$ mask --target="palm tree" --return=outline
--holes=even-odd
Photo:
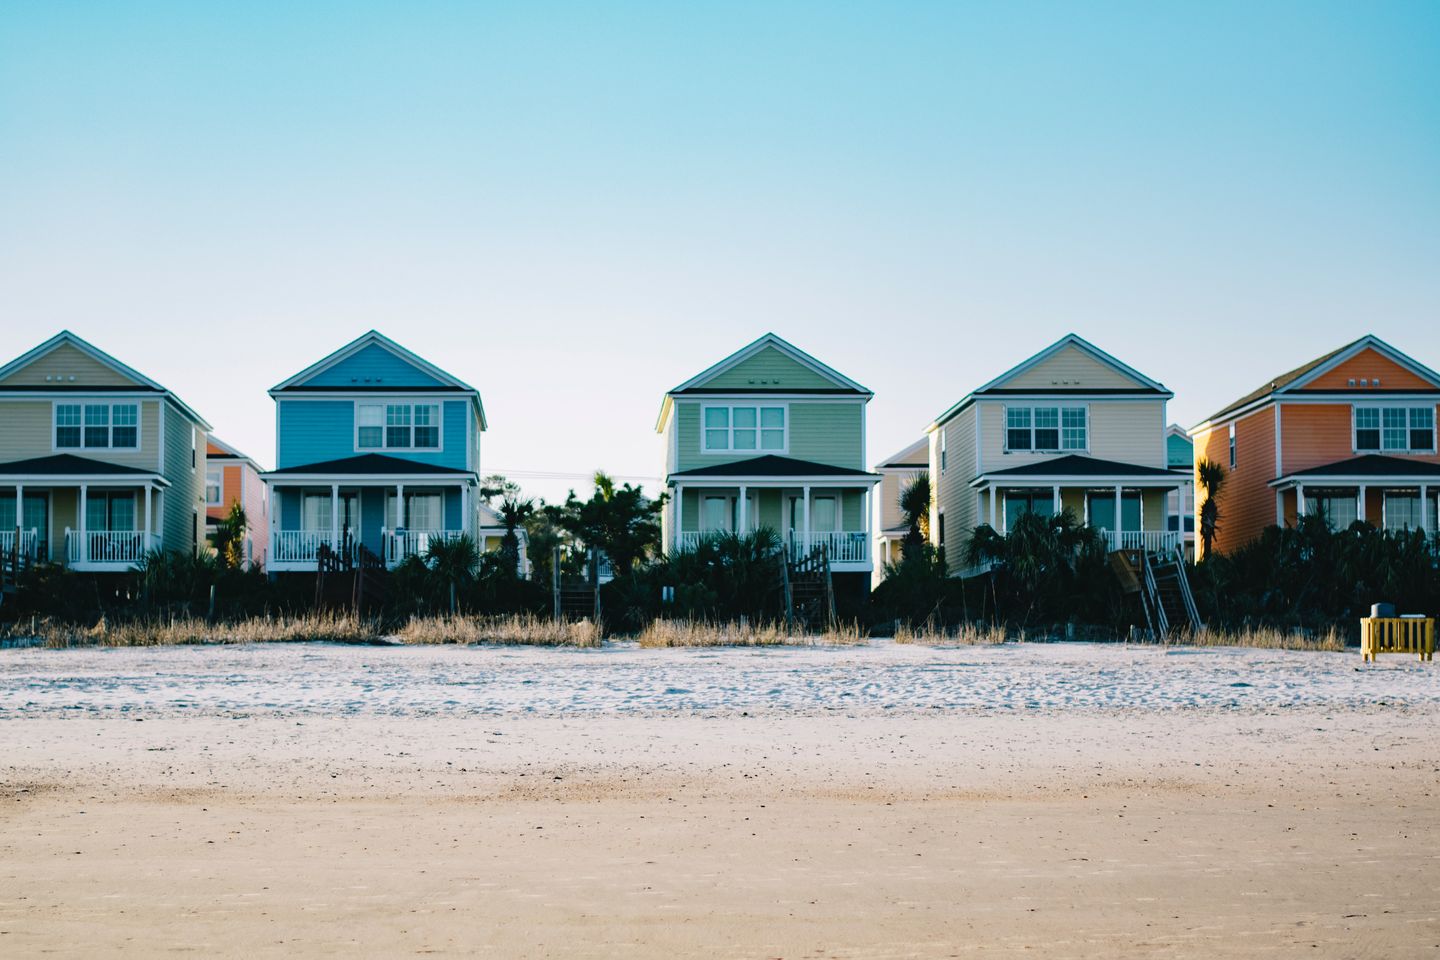
[[[227,569],[239,569],[244,559],[244,541],[248,526],[248,519],[240,501],[235,501],[227,516],[217,529],[215,537],[215,549],[220,563]]]
[[[502,538],[500,552],[508,559],[508,571],[517,571],[519,564],[519,540],[516,531],[522,525],[535,513],[536,505],[531,498],[521,498],[515,495],[508,495],[502,500],[498,511],[506,531]]]
[[[1227,476],[1225,468],[1217,462],[1204,458],[1199,461],[1196,468],[1197,482],[1204,496],[1200,510],[1200,533],[1204,555],[1208,558],[1211,554],[1213,543],[1220,527],[1221,516],[1218,501]]]
[[[474,581],[480,562],[480,554],[474,540],[466,533],[452,538],[435,538],[430,541],[426,555],[426,561],[433,574],[439,582],[448,586],[450,613],[455,613],[457,609],[457,591],[460,584]]]
[[[924,543],[929,540],[929,514],[932,496],[929,472],[921,471],[902,490],[897,500],[897,504],[908,529],[904,542],[904,552],[906,556],[918,555],[919,550]]]

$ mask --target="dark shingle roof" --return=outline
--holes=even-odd
[[[671,473],[671,477],[686,478],[712,476],[768,476],[773,477],[800,476],[839,476],[872,477],[876,476],[865,471],[774,455],[765,455],[750,459]]]
[[[283,468],[268,472],[267,476],[326,474],[335,476],[356,475],[433,475],[438,474],[462,476],[472,472],[467,470],[423,463],[403,458],[380,454],[363,454],[351,457]]]
[[[1367,454],[1286,474],[1290,478],[1357,477],[1393,477],[1440,478],[1440,463],[1376,454]]]
[[[1348,350],[1361,341],[1356,340],[1329,352],[1277,377],[1268,384],[1254,390],[1212,415],[1208,420],[1215,421],[1294,382]]]
[[[59,454],[0,464],[0,475],[23,476],[55,475],[64,476],[154,476],[156,472],[139,468],[105,462],[68,454]]]
[[[1175,477],[1176,472],[1166,469],[1106,460],[1077,455],[1067,455],[1053,459],[995,471],[987,471],[985,475],[995,477],[1059,477],[1063,476],[1102,477]]]

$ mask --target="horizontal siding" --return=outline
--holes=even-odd
[[[70,344],[66,343],[58,346],[45,355],[0,380],[0,386],[40,386],[61,384],[67,388],[90,385],[110,387],[143,386],[136,381],[123,375],[109,366],[98,361]]]
[[[164,475],[172,486],[165,492],[163,500],[163,531],[161,548],[168,551],[188,552],[193,548],[196,530],[203,538],[204,494],[203,486],[206,472],[207,439],[203,431],[198,431],[191,422],[172,407],[166,408]],[[192,467],[192,437],[198,440]]]
[[[932,433],[931,474],[933,501],[931,525],[931,536],[939,543],[942,514],[947,562],[952,572],[963,568],[963,551],[970,534],[979,523],[976,494],[968,485],[975,475],[976,457],[976,406],[972,405]],[[943,432],[947,452],[945,469],[940,469],[940,436]]]
[[[445,386],[442,382],[381,346],[373,344],[303,382],[305,386],[345,388],[365,384],[396,388]]]
[[[1008,389],[1045,389],[1066,386],[1095,389],[1132,389],[1146,385],[1074,346],[1068,346],[1040,363],[996,385]]]
[[[442,407],[442,449],[431,452],[388,449],[357,451],[355,447],[355,403],[351,400],[303,400],[282,397],[279,401],[279,436],[277,444],[277,469],[346,458],[373,452],[426,464],[465,469],[469,439],[466,422],[473,416],[469,402],[461,400],[444,401]]]
[[[1165,437],[1165,400],[1109,401],[1085,401],[1077,399],[1068,405],[1084,404],[1089,408],[1089,450],[1081,453],[1090,457],[1152,467],[1166,468],[1168,459]],[[980,408],[982,449],[982,472],[1001,470],[1054,459],[1061,454],[1008,453],[1004,449],[1006,404],[999,400],[978,401],[974,406]],[[1056,401],[1057,407],[1068,404],[1063,398]],[[953,444],[950,448],[952,459],[956,451]],[[1044,405],[1018,402],[1022,406]]]
[[[755,498],[760,525],[768,526],[780,533],[789,527],[789,501],[802,496],[802,489],[798,488],[764,488],[750,491]],[[696,532],[700,530],[700,510],[703,497],[720,497],[734,501],[738,496],[738,488],[734,486],[700,487],[687,485],[682,492],[682,532]],[[864,529],[864,508],[865,492],[863,488],[847,488],[829,489],[811,488],[811,498],[837,496],[840,500],[842,528],[848,531],[858,531]]]
[[[1265,408],[1236,421],[1236,469],[1229,470],[1229,442],[1228,425],[1204,431],[1195,438],[1196,464],[1202,459],[1209,459],[1227,468],[1227,476],[1219,502],[1220,521],[1214,548],[1221,553],[1230,553],[1254,539],[1266,528],[1275,524],[1277,519],[1275,493],[1268,483],[1275,478],[1275,415],[1272,407]],[[1203,495],[1196,476],[1196,509],[1197,555],[1203,555],[1203,545],[1198,540],[1199,518]]]
[[[1433,389],[1438,386],[1372,349],[1366,349],[1349,360],[1306,385],[1302,392],[1310,390],[1326,391],[1355,389],[1357,393],[1363,393],[1365,388],[1348,386],[1350,378],[1373,380],[1378,377],[1381,381],[1381,388],[1386,390],[1401,389],[1413,389],[1420,390]]]
[[[734,367],[704,382],[705,388],[734,388],[742,391],[749,387],[762,386],[795,389],[833,389],[840,385],[800,363],[773,347],[767,347]]]
[[[817,403],[792,401],[788,403],[789,429],[789,450],[785,455],[793,458],[854,469],[864,469],[863,428],[865,408],[863,403]],[[764,455],[766,451],[749,451],[714,454],[701,454],[701,401],[678,401],[675,405],[676,428],[679,432],[679,470],[685,470],[736,462]]]
[[[0,463],[67,453],[95,460],[154,471],[157,465],[159,412],[162,404],[160,400],[138,400],[140,408],[140,445],[138,450],[130,451],[90,448],[55,450],[53,444],[53,403],[49,400],[2,399],[0,403]],[[73,402],[116,402],[110,398],[77,396]]]
[[[1281,404],[1282,472],[1287,473],[1344,460],[1354,457],[1352,428],[1353,403],[1324,404],[1308,403]],[[1390,452],[1385,455],[1430,462],[1440,462],[1440,452],[1412,455]]]

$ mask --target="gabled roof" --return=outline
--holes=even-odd
[[[910,445],[886,458],[876,469],[917,468],[929,468],[929,437],[922,437]]]
[[[1202,424],[1215,422],[1252,405],[1261,403],[1273,395],[1301,389],[1310,382],[1367,349],[1371,349],[1435,384],[1440,389],[1440,375],[1372,334],[1367,335],[1329,352],[1285,373],[1236,400],[1209,417]]]
[[[1366,454],[1306,469],[1290,472],[1273,482],[1272,486],[1290,479],[1380,478],[1385,477],[1440,480],[1440,463],[1378,454]]]
[[[168,486],[167,482],[153,471],[124,465],[115,464],[69,454],[58,454],[0,464],[0,476],[7,477],[150,477]]]
[[[278,469],[265,474],[266,477],[297,475],[353,476],[368,475],[440,475],[463,476],[473,474],[468,470],[424,463],[404,458],[372,453],[333,460],[300,465]]]
[[[987,395],[1025,394],[1086,395],[1121,395],[1130,394],[1168,398],[1174,395],[1163,384],[1144,375],[1072,332],[968,394],[934,420],[929,429],[934,430],[967,407],[979,397]],[[1061,351],[1069,348],[1074,348],[1136,383],[1133,388],[1065,389],[1048,390],[1026,389],[1006,390],[1006,382],[1042,363]]]
[[[63,346],[70,346],[135,383],[135,389],[155,391],[166,396],[183,412],[208,432],[212,429],[210,424],[177,396],[162,385],[137,371],[70,331],[64,329],[53,337],[0,367],[0,381]],[[88,386],[80,389],[91,393],[95,388]]]
[[[474,387],[438,367],[373,329],[270,389],[271,397],[278,393],[305,390],[305,382],[371,346],[377,346],[439,381],[447,388],[471,394],[482,429],[488,429],[479,392]],[[392,392],[414,392],[413,388],[390,388]],[[326,388],[346,392],[339,388]]]
[[[670,473],[671,478],[716,477],[801,477],[846,476],[873,478],[877,475],[865,471],[774,455],[766,455],[749,459]]]
[[[1064,477],[1127,478],[1175,478],[1172,470],[1088,457],[1079,455],[1067,455],[1010,468],[988,471],[971,483],[978,483],[988,477],[997,478],[1057,478]]]
[[[874,395],[869,389],[847,377],[786,341],[773,333],[766,334],[667,392],[663,400],[656,426],[657,432],[661,431],[674,396],[688,394],[722,393],[727,394],[774,393],[797,394],[836,394],[869,398]],[[708,389],[706,384],[766,349],[772,348],[829,382],[833,385],[826,389],[808,388],[761,388],[747,389],[725,388]]]
[[[258,471],[262,471],[259,465],[253,458],[211,434],[208,438],[208,443],[218,448],[222,451],[219,455],[207,455],[207,459],[232,459],[242,461],[249,464]]]

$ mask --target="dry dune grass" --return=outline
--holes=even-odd
[[[597,647],[602,642],[602,627],[588,620],[560,622],[531,615],[516,615],[499,617],[469,616],[412,618],[393,635],[406,644],[477,644],[482,643],[543,646]]]
[[[297,617],[280,616],[253,618],[238,622],[210,622],[197,618],[110,622],[103,619],[91,627],[43,620],[12,625],[5,632],[6,639],[26,638],[51,648],[87,646],[156,646],[206,644],[327,641],[349,643],[376,642],[381,636],[373,622],[347,615],[313,614]]]
[[[1340,652],[1346,649],[1345,635],[1337,628],[1332,626],[1325,630],[1318,632],[1287,631],[1273,628],[1252,628],[1240,631],[1206,630],[1197,634],[1187,631],[1176,635],[1168,641],[1168,645],[1177,646],[1220,647],[1245,647],[1263,649]]]
[[[752,624],[744,621],[736,623],[716,623],[701,621],[660,619],[653,622],[640,633],[637,639],[642,648],[741,646],[770,646],[827,644],[839,645],[864,643],[867,638],[866,632],[857,623],[841,624],[820,634],[793,634],[781,624],[771,623]]]
[[[987,645],[1004,643],[1008,638],[1005,628],[984,624],[963,624],[953,628],[940,627],[932,623],[927,623],[917,628],[905,624],[897,625],[894,637],[895,643],[939,646],[952,645]],[[1024,640],[1023,634],[1016,639]]]

